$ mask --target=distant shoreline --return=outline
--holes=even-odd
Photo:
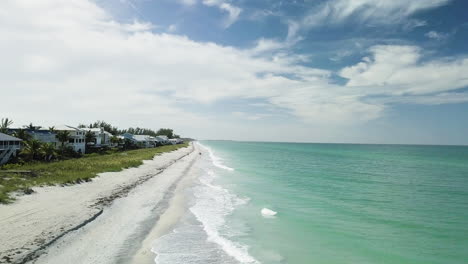
[[[467,145],[445,144],[420,144],[414,143],[416,144],[410,143],[347,143],[319,142],[304,142],[296,141],[298,142],[293,141],[289,142],[279,141],[259,141],[237,140],[233,140],[213,139],[202,139],[199,141],[224,141],[228,142],[247,143],[266,143],[293,144],[318,144],[341,145],[372,145],[383,146],[387,145],[392,146],[436,146],[459,147],[468,147],[468,143]]]

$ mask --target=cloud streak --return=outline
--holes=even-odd
[[[409,29],[425,25],[425,21],[409,19],[413,14],[445,5],[449,4],[452,0],[419,0],[415,1],[399,0],[331,0],[318,5],[311,9],[305,17],[297,21],[289,22],[289,27],[288,38],[293,38],[298,36],[301,31],[306,31],[310,29],[325,25],[330,26],[339,26],[352,20],[355,23],[369,25],[394,25],[403,24],[404,28]]]
[[[218,8],[223,11],[228,13],[228,17],[225,20],[223,26],[226,28],[230,27],[232,24],[236,22],[239,17],[239,16],[242,11],[242,9],[231,4],[224,0],[202,0],[202,3],[207,6],[213,6]]]

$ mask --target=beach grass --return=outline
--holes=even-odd
[[[161,146],[162,147],[132,150],[101,155],[97,154],[87,155],[81,158],[52,162],[36,162],[19,165],[7,166],[0,170],[0,203],[9,203],[13,201],[12,192],[21,192],[27,194],[32,192],[31,187],[38,186],[45,186],[75,184],[89,181],[99,173],[106,172],[116,172],[126,168],[136,167],[142,164],[144,160],[152,159],[156,155],[188,146],[188,142],[184,144]]]

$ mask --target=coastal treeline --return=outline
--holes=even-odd
[[[118,135],[126,133],[137,135],[142,135],[159,136],[163,135],[166,136],[170,139],[175,138],[180,138],[180,136],[174,133],[173,129],[167,128],[162,128],[156,131],[148,128],[132,127],[125,129],[121,129],[111,124],[104,121],[97,121],[88,125],[82,124],[78,125],[78,128],[102,128],[113,135]]]
[[[109,154],[115,152],[141,148],[135,140],[119,136],[128,133],[134,135],[146,135],[154,137],[164,136],[168,139],[178,139],[181,137],[174,133],[173,129],[167,128],[162,128],[156,131],[148,128],[133,127],[121,129],[105,121],[99,120],[88,125],[80,124],[76,127],[84,131],[83,143],[85,147],[84,151],[78,151],[68,144],[72,140],[72,136],[70,132],[65,130],[58,130],[55,126],[47,127],[43,127],[32,123],[16,128],[11,127],[15,123],[10,118],[2,118],[0,124],[0,133],[4,133],[22,140],[21,144],[21,148],[17,155],[10,159],[8,163],[19,164],[35,161],[48,162],[73,158],[78,158],[88,155],[95,153],[102,154]],[[101,145],[96,145],[97,135],[91,129],[101,129],[108,133],[106,140],[109,144]],[[48,133],[52,140],[39,140],[36,135],[44,131]]]

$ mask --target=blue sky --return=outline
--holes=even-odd
[[[422,0],[418,1],[386,0],[275,1],[271,0],[78,0],[74,1],[40,0],[35,3],[19,0],[0,3],[5,12],[0,14],[2,34],[0,54],[5,61],[3,69],[6,77],[0,80],[1,90],[11,101],[0,104],[0,113],[15,120],[17,125],[33,122],[46,125],[58,123],[88,123],[92,120],[105,119],[119,126],[174,127],[179,134],[204,139],[219,139],[320,142],[435,144],[468,144],[468,27],[468,2],[460,0]]]

